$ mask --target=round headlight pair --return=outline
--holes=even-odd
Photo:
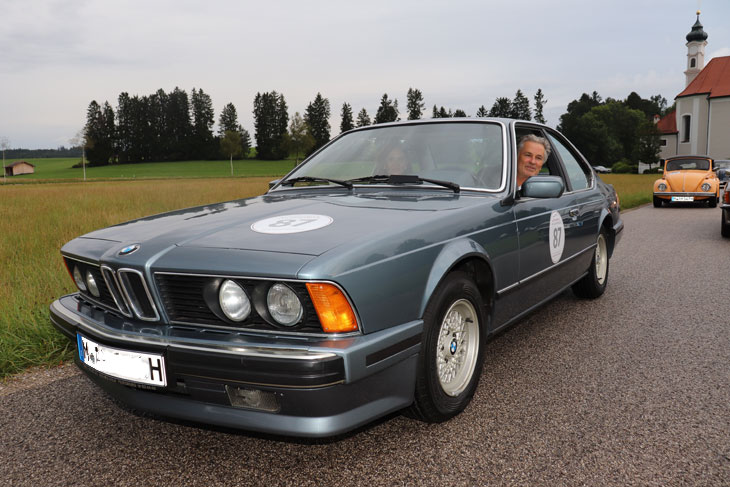
[[[707,192],[710,190],[711,186],[710,184],[706,182],[707,183],[703,183],[701,186],[702,191]]]
[[[668,186],[664,183],[660,183],[658,186],[659,191],[666,191],[667,187]]]
[[[299,322],[303,315],[303,307],[299,298],[293,290],[284,284],[278,283],[270,287],[266,296],[266,304],[268,312],[273,320],[283,326],[292,326]],[[250,314],[252,309],[251,302],[246,292],[241,285],[232,280],[225,280],[220,286],[218,294],[220,308],[226,317],[232,321],[239,322],[244,321]]]
[[[83,292],[89,291],[94,297],[100,297],[100,292],[98,286],[92,273],[88,269],[85,276],[85,280],[78,266],[75,266],[73,273],[73,277],[76,284],[79,289]]]

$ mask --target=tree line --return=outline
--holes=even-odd
[[[210,96],[201,89],[193,89],[189,98],[185,91],[177,87],[168,94],[161,89],[148,96],[131,96],[126,92],[119,95],[116,110],[107,102],[100,106],[95,100],[89,104],[84,132],[84,143],[88,160],[93,164],[159,161],[240,158],[248,155],[252,145],[250,134],[239,123],[235,106],[231,102],[224,107],[218,120],[218,133],[212,133],[215,116]],[[567,113],[561,116],[559,128],[593,164],[611,165],[618,160],[632,167],[639,161],[656,162],[659,146],[659,138],[651,117],[667,112],[666,99],[658,95],[646,100],[632,92],[626,100],[602,99],[594,92],[592,96],[585,94],[569,104]],[[291,155],[298,160],[315,152],[331,139],[331,102],[319,92],[302,113],[296,112],[290,118],[285,97],[281,92],[256,93],[253,103],[256,157],[265,160],[283,159]],[[547,101],[541,88],[534,94],[532,107],[528,97],[518,88],[513,98],[499,96],[488,110],[484,104],[475,111],[475,117],[498,117],[545,122],[543,110]],[[373,117],[363,107],[355,117],[352,105],[344,102],[340,111],[340,132],[369,125],[398,121],[401,117],[398,100],[384,93]],[[423,93],[417,88],[408,88],[404,117],[409,121],[424,118],[426,107]],[[433,105],[430,116],[434,118],[469,117],[463,109]]]

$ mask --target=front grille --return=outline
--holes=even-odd
[[[253,302],[251,314],[245,321],[238,323],[226,319],[216,314],[207,303],[217,299],[217,287],[226,277],[189,275],[158,273],[155,277],[165,311],[173,323],[205,325],[239,329],[290,331],[310,333],[322,333],[321,325],[304,283],[298,282],[285,282],[297,294],[304,308],[303,318],[297,325],[290,327],[279,326],[271,323],[256,311],[257,307]],[[230,278],[244,288],[250,300],[258,290],[264,289],[278,281],[238,278]]]

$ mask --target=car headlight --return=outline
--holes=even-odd
[[[709,183],[703,183],[701,186],[702,191],[707,192],[710,190],[711,186]]]
[[[658,186],[659,191],[666,191],[667,187],[668,186],[664,183],[660,183]]]
[[[251,311],[251,303],[244,289],[238,284],[231,280],[225,280],[221,285],[219,291],[219,303],[222,311],[229,320],[239,322],[245,320],[249,315]]]
[[[87,291],[87,287],[80,270],[79,270],[78,266],[75,266],[73,272],[73,277],[76,284],[78,288],[82,291]]]
[[[94,296],[98,298],[100,297],[100,292],[94,277],[90,271],[86,271],[86,278],[85,282],[90,293]]]
[[[294,291],[284,284],[278,283],[270,287],[267,295],[267,304],[268,310],[272,318],[278,323],[284,326],[292,326],[299,322],[303,315],[303,308],[300,299]]]

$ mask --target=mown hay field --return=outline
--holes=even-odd
[[[63,264],[59,250],[64,243],[87,232],[136,218],[175,209],[264,194],[271,178],[196,179],[15,185],[0,186],[0,275],[0,378],[36,365],[54,365],[71,357],[71,344],[50,325],[48,307],[53,300],[64,294],[74,291],[75,287]]]

